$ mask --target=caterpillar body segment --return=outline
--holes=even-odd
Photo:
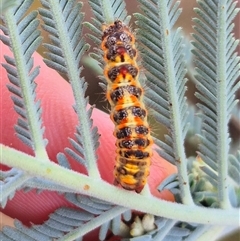
[[[108,26],[104,26],[101,47],[104,52],[105,65],[104,74],[108,84],[106,96],[111,106],[111,112],[110,116],[115,125],[114,135],[116,138],[116,162],[114,170],[115,184],[119,184],[125,189],[140,192],[146,183],[149,172],[149,168],[151,163],[152,149],[151,147],[153,142],[150,133],[150,129],[147,120],[147,112],[143,100],[143,90],[138,79],[139,69],[136,61],[137,55],[137,51],[135,45],[135,39],[128,27],[118,20]]]

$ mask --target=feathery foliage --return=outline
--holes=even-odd
[[[3,20],[4,25],[0,25],[0,28],[5,35],[0,35],[1,41],[12,48],[14,54],[13,57],[5,56],[6,63],[1,65],[6,69],[10,83],[7,86],[12,95],[11,97],[14,104],[14,109],[19,115],[15,130],[18,137],[27,145],[31,147],[37,157],[42,158],[46,158],[47,154],[45,149],[46,141],[43,137],[44,128],[42,127],[40,101],[36,99],[36,95],[35,91],[36,85],[34,81],[39,72],[39,67],[33,67],[33,59],[31,56],[33,52],[35,52],[41,41],[40,32],[37,28],[40,20],[36,19],[37,14],[36,10],[24,17],[26,10],[31,5],[31,1],[26,2],[21,2],[21,4],[11,9],[6,10]],[[1,206],[5,206],[8,198],[13,197],[15,192],[29,179],[29,176],[21,171],[14,169],[11,171],[4,174],[1,170],[1,175],[5,176],[4,179],[7,180],[6,184],[2,187]]]
[[[143,64],[147,71],[146,77],[149,85],[149,90],[146,94],[146,103],[154,110],[153,114],[157,121],[164,124],[169,129],[169,133],[165,137],[165,142],[156,139],[155,142],[162,149],[158,151],[161,156],[173,164],[177,165],[183,203],[188,204],[192,203],[189,187],[186,164],[186,156],[183,148],[188,126],[187,119],[188,112],[187,111],[188,107],[185,95],[186,88],[185,83],[186,65],[185,67],[182,39],[180,28],[174,31],[173,27],[181,11],[179,8],[179,1],[172,3],[172,1],[140,1],[142,10],[145,14],[134,14],[138,20],[137,24],[139,28],[137,36],[142,47],[140,49],[143,60]]]
[[[36,155],[41,155],[42,149],[45,150],[45,142],[43,138],[43,132],[41,120],[41,116],[40,101],[36,101],[36,95],[35,91],[36,85],[34,81],[39,72],[38,67],[33,68],[33,60],[31,57],[32,53],[37,49],[41,41],[40,32],[37,28],[39,21],[36,17],[38,13],[35,11],[24,17],[25,12],[31,3],[30,1],[26,2],[22,2],[19,7],[8,11],[3,20],[6,26],[1,25],[1,29],[5,34],[7,36],[1,35],[1,40],[7,45],[13,49],[14,53],[14,58],[8,56],[4,56],[7,63],[2,65],[7,71],[11,85],[8,85],[9,91],[13,93],[12,98],[15,110],[19,115],[18,123],[15,127],[16,133],[21,140],[35,151]],[[44,158],[46,154],[43,152],[42,157]],[[6,28],[10,25],[11,23],[11,28]],[[29,101],[30,105],[25,105]]]
[[[201,140],[202,140],[199,151],[199,154],[209,168],[204,168],[213,179],[216,175],[218,186],[217,190],[219,205],[223,208],[230,206],[229,193],[229,178],[228,174],[229,166],[229,156],[230,142],[228,125],[233,107],[236,105],[235,95],[236,91],[240,86],[240,82],[236,81],[239,76],[240,67],[239,60],[235,52],[239,41],[235,39],[232,33],[233,25],[232,21],[239,10],[235,8],[236,2],[228,1],[220,1],[217,3],[210,1],[199,1],[200,8],[194,9],[200,18],[194,19],[196,24],[195,29],[197,33],[192,35],[196,40],[192,43],[195,47],[193,52],[196,56],[196,70],[198,74],[196,77],[198,81],[196,86],[198,90],[195,95],[200,99],[202,103],[197,104],[202,112],[201,116],[203,120]],[[211,170],[210,169],[216,170],[217,174]],[[206,33],[210,33],[208,36]]]
[[[200,122],[196,122],[192,108],[187,101],[186,92],[186,74],[188,65],[185,61],[183,34],[180,28],[175,28],[175,24],[181,14],[180,1],[138,0],[142,12],[134,14],[137,26],[136,36],[141,63],[145,70],[140,74],[147,86],[144,100],[156,121],[166,126],[168,130],[164,140],[155,139],[158,154],[177,167],[177,173],[166,178],[158,188],[159,192],[165,189],[172,191],[178,203],[171,203],[155,198],[145,190],[141,195],[123,190],[105,182],[100,177],[97,162],[96,150],[99,144],[97,127],[93,127],[91,116],[93,108],[88,106],[88,97],[85,96],[87,85],[82,75],[81,59],[89,47],[82,35],[82,29],[84,18],[81,2],[74,0],[47,1],[41,0],[42,6],[39,10],[43,22],[42,27],[49,35],[51,42],[42,44],[47,49],[45,62],[47,66],[65,75],[71,84],[75,101],[74,109],[80,123],[76,128],[75,139],[69,138],[71,146],[64,149],[66,153],[86,168],[88,176],[72,171],[66,155],[62,153],[57,154],[58,166],[49,160],[46,150],[47,141],[43,137],[44,129],[42,125],[40,101],[36,99],[36,85],[35,81],[40,70],[34,66],[32,55],[42,41],[38,28],[39,22],[36,11],[26,14],[33,0],[23,0],[15,7],[4,6],[3,11],[0,40],[12,49],[13,57],[5,56],[6,63],[2,64],[7,72],[10,83],[8,88],[12,95],[15,110],[19,116],[15,129],[17,135],[24,143],[32,148],[34,156],[30,156],[1,144],[3,164],[13,167],[7,171],[0,171],[1,207],[5,206],[9,199],[13,198],[17,190],[27,191],[35,189],[39,192],[46,190],[59,192],[74,208],[62,207],[51,213],[48,220],[41,224],[26,227],[20,221],[15,220],[15,228],[4,227],[0,233],[0,240],[82,240],[87,233],[99,227],[99,240],[106,240],[109,231],[123,240],[196,240],[200,238],[209,239],[218,235],[224,225],[238,226],[240,178],[240,149],[235,153],[230,152],[230,139],[228,125],[233,109],[236,105],[235,95],[240,86],[239,78],[240,66],[236,48],[239,42],[234,37],[232,23],[239,9],[235,7],[237,3],[231,0],[198,0],[199,7],[195,9],[199,18],[194,18],[195,30],[192,52],[195,56],[196,75],[194,80],[196,84]],[[103,24],[110,24],[118,18],[128,25],[130,21],[124,0],[88,0],[94,16],[90,21],[83,24],[92,32],[86,35],[94,42],[94,52],[89,55],[97,61],[100,67],[104,67],[103,54],[99,48]],[[190,130],[200,138],[198,156],[187,157],[184,146]],[[133,213],[132,210],[141,210],[142,214]],[[102,85],[103,89],[106,83],[101,75]],[[47,175],[45,170],[51,170]]]
[[[83,78],[79,79],[82,69],[79,64],[82,56],[88,48],[88,44],[85,44],[85,40],[80,38],[82,30],[82,23],[84,15],[79,13],[82,7],[82,3],[78,3],[74,0],[68,1],[62,1],[58,4],[53,1],[46,1],[42,0],[41,2],[44,8],[40,8],[39,12],[44,22],[43,28],[47,31],[52,42],[50,43],[45,43],[44,46],[48,49],[47,56],[50,58],[44,60],[47,65],[52,68],[67,75],[72,87],[76,103],[75,110],[78,115],[80,125],[77,128],[77,135],[76,133],[77,142],[71,139],[70,141],[73,147],[77,152],[77,153],[71,149],[66,149],[66,152],[76,159],[79,162],[85,166],[90,176],[100,177],[96,166],[96,160],[95,151],[98,145],[97,127],[92,128],[92,122],[91,118],[92,108],[87,111],[88,98],[84,98],[87,85]]]

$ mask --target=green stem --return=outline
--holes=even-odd
[[[217,98],[218,102],[216,107],[217,109],[217,117],[218,115],[217,123],[218,137],[217,144],[218,178],[218,199],[221,207],[226,208],[230,207],[229,197],[228,199],[229,192],[228,187],[229,183],[228,172],[228,165],[229,143],[228,120],[228,114],[227,106],[228,96],[227,79],[226,72],[227,68],[226,64],[227,60],[226,58],[227,54],[226,50],[227,48],[227,38],[226,40],[227,32],[227,11],[226,0],[222,0],[218,2],[218,16],[217,23],[218,21],[217,36],[217,58],[217,78],[216,82],[217,90]]]
[[[83,87],[83,82],[84,80],[80,78],[81,69],[79,68],[79,64],[76,60],[74,52],[71,44],[71,40],[69,37],[68,29],[66,27],[64,16],[62,13],[62,9],[58,3],[57,5],[55,0],[49,0],[48,3],[50,6],[55,22],[58,33],[62,51],[66,65],[67,72],[72,88],[76,104],[76,112],[77,112],[80,125],[81,134],[85,160],[87,160],[87,168],[89,176],[96,178],[101,178],[98,169],[93,140],[93,136],[90,134],[92,131],[91,121],[90,120],[87,112],[86,105],[87,100],[85,97],[85,91]],[[82,51],[88,47],[84,44]]]
[[[26,58],[24,54],[22,44],[23,46],[21,34],[19,32],[18,24],[15,19],[14,13],[12,9],[8,9],[5,14],[5,22],[8,29],[10,39],[11,43],[11,47],[14,57],[16,63],[16,67],[19,81],[20,81],[20,85],[22,96],[24,103],[24,107],[26,111],[27,119],[28,124],[31,135],[31,139],[33,143],[33,148],[36,156],[45,160],[46,160],[48,156],[45,147],[45,141],[43,137],[43,132],[41,128],[41,121],[39,121],[39,115],[34,93],[33,92],[33,89],[27,68]],[[35,44],[41,40],[40,35],[35,41]]]
[[[2,164],[3,164],[23,170],[32,176],[39,177],[52,181],[67,188],[71,189],[75,192],[91,196],[128,208],[155,215],[186,222],[195,223],[199,223],[211,225],[224,225],[239,226],[239,209],[233,209],[225,210],[213,208],[209,208],[194,206],[189,206],[177,203],[174,203],[158,199],[152,196],[143,196],[114,186],[104,181],[97,178],[91,178],[87,176],[64,168],[52,162],[47,162],[43,160],[26,154],[9,147],[0,144],[0,148],[2,151]]]
[[[172,127],[172,136],[175,142],[174,148],[176,161],[175,161],[178,171],[182,202],[189,205],[194,205],[191,194],[190,189],[187,170],[187,161],[184,149],[184,144],[183,127],[181,121],[182,120],[179,103],[177,89],[177,81],[175,73],[178,70],[175,70],[173,49],[172,46],[172,30],[170,26],[170,21],[167,10],[167,1],[158,0],[158,3],[160,19],[161,19],[161,28],[163,48],[164,62],[164,66],[167,80],[166,81],[168,92],[171,111]]]
[[[103,213],[97,217],[94,218],[90,221],[85,224],[87,225],[83,225],[76,229],[75,229],[62,237],[63,238],[58,239],[58,241],[71,241],[83,236],[89,232],[95,229],[100,226],[106,222],[106,220],[111,220],[116,217],[120,215],[127,210],[126,208],[117,206]]]
[[[111,1],[107,0],[103,0],[101,1],[102,5],[102,8],[103,14],[106,24],[110,24],[114,22],[115,18],[114,20],[114,16],[113,14]]]

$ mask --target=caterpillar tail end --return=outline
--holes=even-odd
[[[135,191],[137,193],[141,193],[141,192],[143,189],[145,185],[145,184],[138,185],[134,184],[130,185],[127,183],[120,182],[120,181],[115,178],[113,183],[115,186],[119,186],[119,185],[126,190],[131,191]]]

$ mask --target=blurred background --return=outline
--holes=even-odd
[[[195,31],[192,29],[193,24],[192,17],[197,17],[193,10],[194,7],[197,7],[195,1],[181,0],[181,6],[183,11],[175,27],[182,27],[186,48],[186,58],[188,65],[188,72],[187,77],[189,81],[187,83],[188,87],[187,96],[189,103],[194,106],[197,100],[194,94],[196,90],[194,86],[194,72],[193,61],[194,59],[190,51],[191,46],[190,43],[191,39],[191,33]],[[88,95],[90,99],[90,104],[94,105],[105,112],[109,113],[109,106],[105,98],[105,93],[99,85],[99,79],[98,77],[101,73],[94,63],[90,59],[87,52],[81,63],[84,67],[83,75],[89,86],[86,95]],[[186,140],[186,152],[188,156],[195,155],[195,154],[199,141],[194,135],[200,131],[201,120],[195,120],[194,109],[192,111],[190,120],[192,123],[192,129],[189,133]],[[234,153],[237,148],[239,149],[240,141],[240,103],[235,110],[234,115],[229,124],[229,128],[232,141],[232,147],[231,151]],[[130,24],[131,28],[135,30],[134,18],[133,13],[140,11],[137,0],[126,0],[127,8],[128,12],[132,17]],[[151,119],[151,123],[153,134],[162,140],[167,132],[164,126],[163,126]],[[240,232],[232,232],[228,237],[219,238],[218,241],[240,241]],[[91,22],[92,14],[90,7],[87,1],[83,0],[84,5],[83,10],[85,13],[85,21]],[[240,15],[239,13],[235,20],[235,38],[240,38]],[[31,10],[36,9],[41,6],[40,0],[35,0]],[[98,47],[90,39],[86,38],[86,41],[92,46],[89,52],[92,52],[94,47],[100,48]],[[48,34],[41,29],[44,38],[44,42],[49,42]],[[38,50],[39,53],[44,56],[45,49],[41,46]],[[90,31],[84,27],[84,35]],[[240,89],[237,94],[237,98],[240,99]],[[238,7],[240,7],[240,1],[238,0]],[[238,54],[240,51],[240,46],[238,46]],[[232,229],[228,229],[226,232],[230,231]],[[67,81],[66,76],[64,76]]]

